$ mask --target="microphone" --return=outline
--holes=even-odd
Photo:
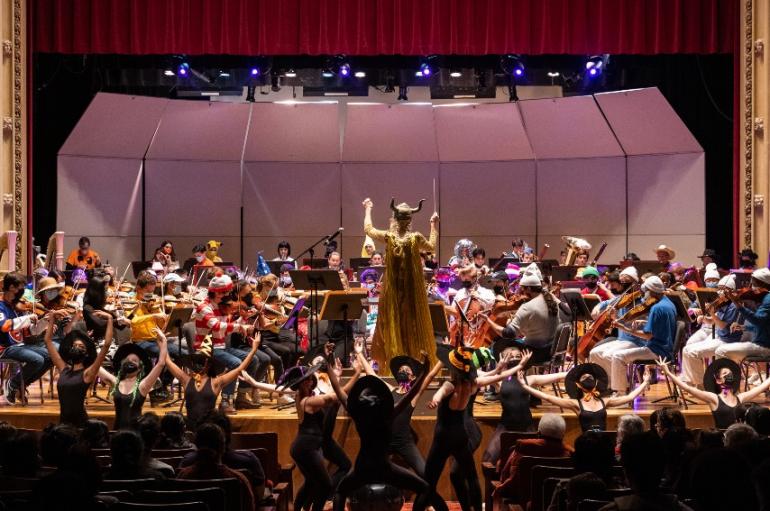
[[[330,241],[331,241],[339,235],[345,229],[341,226],[337,231],[329,236],[328,235],[326,239],[323,243],[323,245],[328,245]]]

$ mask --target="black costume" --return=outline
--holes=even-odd
[[[325,503],[332,489],[332,481],[326,469],[322,452],[324,421],[325,416],[324,409],[314,413],[305,412],[302,421],[299,426],[297,434],[290,448],[290,454],[304,477],[304,481],[297,493],[294,504],[294,509],[300,511],[306,505],[306,501],[310,501],[310,511],[322,511]]]
[[[582,432],[593,430],[605,431],[607,424],[607,412],[604,402],[600,397],[598,399],[602,405],[601,409],[594,411],[584,409],[582,399],[578,399],[578,405],[580,410],[578,415],[578,419]]]
[[[85,369],[73,370],[71,366],[67,366],[61,371],[57,384],[57,388],[60,405],[60,422],[70,424],[77,427],[83,427],[88,419],[88,417],[85,407],[85,400],[89,384],[84,381],[83,377]]]
[[[425,461],[415,442],[416,435],[411,427],[411,423],[412,415],[415,409],[411,402],[406,403],[398,414],[393,417],[391,430],[391,438],[389,448],[389,453],[399,455],[403,460],[407,464],[420,476],[424,476],[425,465]],[[394,402],[398,404],[405,396],[393,390]]]
[[[471,503],[470,501],[472,490],[471,490],[473,474],[469,472],[466,468],[461,466],[455,457],[450,468],[450,479],[462,509],[465,511],[469,511]],[[478,390],[469,400],[465,412],[465,425],[472,454],[480,447],[482,439],[482,433],[473,415],[473,411],[476,397],[478,394]],[[476,475],[476,485],[480,484]]]
[[[213,390],[211,383],[211,378],[207,378],[206,382],[199,391],[196,387],[194,378],[191,378],[188,383],[185,389],[185,402],[188,424],[190,428],[196,427],[200,420],[211,411],[215,409],[217,397]]]
[[[113,400],[115,408],[115,420],[113,429],[118,430],[130,427],[132,420],[140,416],[142,408],[146,398],[141,392],[137,391],[135,395],[131,394],[124,394],[119,390],[119,384],[113,395]]]
[[[731,425],[737,422],[736,413],[736,406],[731,406],[724,402],[720,394],[717,394],[718,405],[716,409],[711,411],[714,419],[715,427],[718,429],[727,429]],[[738,404],[740,404],[740,398],[736,397]]]
[[[502,381],[500,388],[499,399],[502,409],[501,418],[484,455],[483,460],[493,463],[498,461],[501,453],[500,438],[503,431],[531,431],[533,426],[533,420],[530,407],[530,395],[523,387],[516,377],[509,377]]]

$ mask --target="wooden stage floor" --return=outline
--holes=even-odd
[[[232,417],[234,430],[245,432],[274,431],[279,434],[279,460],[283,463],[291,462],[289,449],[297,430],[297,417],[293,407],[283,410],[274,409],[275,402],[263,399],[263,408],[251,411],[240,411]],[[8,405],[4,398],[0,398],[0,419],[22,428],[41,429],[50,423],[58,421],[59,409],[58,401],[45,392],[45,404],[40,404],[38,384],[30,386],[30,397],[28,406]],[[608,410],[609,429],[615,429],[618,417],[628,413],[636,413],[648,421],[649,416],[654,410],[673,405],[671,400],[656,404],[651,402],[666,395],[666,383],[657,383],[630,406]],[[486,403],[480,395],[473,411],[483,433],[482,447],[475,453],[479,468],[482,454],[499,420],[501,409],[498,402]],[[419,438],[419,447],[424,456],[429,449],[435,423],[435,414],[424,405],[433,390],[428,389],[413,415],[413,427]],[[359,448],[359,440],[352,422],[340,411],[334,436],[353,460]],[[689,427],[698,428],[713,428],[713,419],[706,405],[696,404],[683,411]],[[87,409],[90,417],[104,419],[110,426],[115,414],[112,405],[89,398]],[[567,423],[567,442],[571,444],[581,432],[574,413],[562,413]],[[451,495],[447,469],[442,477],[438,491],[445,496]],[[558,408],[547,404],[533,409],[533,415],[537,417],[548,412],[560,412]],[[152,411],[160,415],[172,410],[180,410],[178,405],[172,408],[150,407],[148,402],[144,407],[145,412]],[[301,484],[301,475],[295,470],[295,485]],[[99,395],[105,397],[106,389],[99,389]],[[48,390],[47,380],[43,387]]]

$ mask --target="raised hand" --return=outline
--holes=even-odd
[[[437,212],[434,212],[431,217],[430,219],[430,223],[433,224],[438,224],[439,222],[439,216]]]
[[[354,343],[354,350],[355,354],[363,354],[364,343],[363,339],[356,339]]]
[[[339,358],[336,358],[335,360],[333,369],[332,369],[334,373],[338,378],[341,377],[343,369],[342,364]]]
[[[370,198],[366,198],[362,203],[365,209],[369,209],[373,208],[373,203],[371,199]]]
[[[167,343],[167,339],[162,329],[155,327],[153,330],[156,336],[158,345]]]
[[[532,351],[527,349],[526,349],[522,351],[522,358],[519,364],[523,366],[524,365],[525,365],[532,356]]]

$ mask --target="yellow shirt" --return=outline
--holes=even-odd
[[[133,314],[131,320],[131,340],[135,342],[154,340],[156,339],[156,335],[153,330],[157,325],[156,319],[147,309],[145,304],[139,304]]]

